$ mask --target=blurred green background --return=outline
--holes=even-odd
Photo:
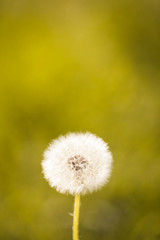
[[[159,139],[160,133],[159,116],[160,38],[160,2],[156,0],[129,1],[125,0],[92,1],[16,0],[0,0],[0,25],[1,29],[0,40],[0,127],[1,154],[0,175],[0,240],[33,240],[71,239],[72,217],[68,214],[73,212],[73,196],[59,194],[48,186],[41,172],[41,161],[43,157],[43,152],[51,140],[70,131],[90,131],[98,135],[108,142],[114,158],[113,172],[109,183],[102,190],[82,198],[80,217],[80,239],[86,240],[93,239],[100,239],[115,240],[119,239],[142,240],[160,240],[160,178]]]

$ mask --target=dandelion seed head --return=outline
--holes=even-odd
[[[88,133],[70,133],[65,136],[62,136],[55,140],[54,139],[44,153],[44,159],[42,162],[42,167],[44,176],[49,183],[51,187],[56,188],[59,192],[63,193],[78,194],[85,194],[88,192],[92,192],[102,187],[108,180],[110,176],[111,171],[112,159],[112,155],[108,148],[108,145],[100,138],[93,134],[86,132]]]

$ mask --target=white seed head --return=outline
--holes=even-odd
[[[44,159],[42,162],[42,167],[44,176],[49,183],[51,187],[55,187],[58,191],[62,193],[79,194],[84,194],[98,189],[104,185],[108,180],[110,175],[111,169],[112,159],[112,155],[108,148],[107,144],[100,138],[93,134],[86,132],[88,133],[70,133],[65,136],[61,136],[57,139],[52,141],[48,148],[44,153]]]

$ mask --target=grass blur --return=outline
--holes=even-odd
[[[1,156],[0,179],[0,240],[33,240],[71,239],[72,217],[68,214],[73,211],[73,196],[62,195],[51,189],[41,173],[41,162],[43,152],[51,140],[70,131],[90,131],[98,135],[108,142],[114,158],[113,172],[109,184],[100,191],[91,195],[87,195],[82,198],[80,217],[80,239],[87,240],[93,239],[112,240],[118,239],[143,240],[160,240],[160,178],[159,139],[160,133],[159,116],[160,40],[160,4],[158,0],[134,1],[120,0],[112,1],[52,1],[46,0],[23,1],[0,0],[0,25],[1,29],[0,46],[0,76],[1,80],[0,89],[0,127]]]

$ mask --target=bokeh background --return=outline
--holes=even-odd
[[[114,240],[118,239],[143,240],[160,240],[160,177],[159,140],[160,136],[159,115],[160,39],[160,2],[156,0],[129,1],[125,0],[74,1],[28,0],[0,0],[0,7],[0,107],[0,155],[0,240],[33,240],[72,239],[72,218],[70,214],[73,210],[73,196],[62,195],[51,189],[41,173],[41,161],[43,157],[43,152],[51,140],[70,131],[90,131],[98,135],[108,142],[114,158],[113,172],[109,184],[98,192],[82,197],[80,217],[80,240],[101,239]]]

